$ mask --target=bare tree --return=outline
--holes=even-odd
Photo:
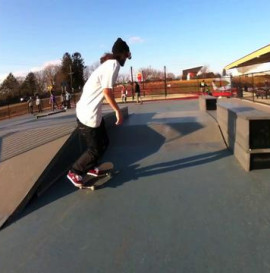
[[[84,70],[84,77],[85,83],[91,75],[97,68],[97,66],[98,68],[100,64],[98,61],[89,66],[86,66]]]
[[[203,66],[197,74],[198,77],[205,78],[207,73],[209,72],[209,69],[207,65],[206,65],[204,66]]]
[[[126,83],[130,81],[130,77],[129,74],[119,74],[117,79],[117,83]]]
[[[176,78],[174,73],[169,73],[171,72],[167,73],[167,78],[170,79],[175,79]]]
[[[164,76],[164,72],[159,70],[154,69],[150,67],[146,68],[142,68],[139,70],[142,74],[143,78],[143,81],[152,80],[162,79]]]
[[[55,77],[58,72],[59,72],[61,67],[58,65],[49,65],[44,68],[44,73],[46,81],[47,86],[51,86],[54,85],[55,81]]]
[[[34,73],[36,78],[37,84],[38,92],[46,92],[47,90],[46,91],[47,86],[46,83],[47,83],[46,76],[44,70],[42,70]]]

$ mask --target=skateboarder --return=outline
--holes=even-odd
[[[104,97],[114,111],[116,116],[116,125],[120,125],[123,121],[123,116],[114,98],[112,91],[113,86],[116,80],[121,66],[124,66],[126,59],[131,59],[131,54],[128,45],[120,38],[118,38],[112,48],[112,53],[106,53],[100,60],[101,64],[91,75],[83,87],[83,91],[80,99],[76,107],[76,111],[79,133],[86,141],[87,145],[87,149],[72,166],[72,167],[66,177],[77,187],[81,187],[83,183],[83,177],[86,173],[97,177],[100,171],[96,168],[98,161],[104,153],[108,146],[109,141],[105,127],[104,119],[102,117],[102,104]]]

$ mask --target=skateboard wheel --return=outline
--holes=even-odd
[[[90,189],[92,191],[96,190],[95,189],[95,186],[91,186]]]

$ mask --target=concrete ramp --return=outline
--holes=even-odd
[[[166,138],[166,143],[172,142],[177,139],[180,145],[191,143],[214,143],[221,142],[223,146],[223,140],[217,123],[208,113],[199,111],[177,111],[179,112],[162,113],[158,113],[153,116],[151,122],[149,122],[149,125],[156,130]]]
[[[0,184],[0,227],[4,224],[11,215],[15,213],[26,205],[36,191],[38,186],[36,182],[47,166],[57,153],[61,146],[65,143],[69,136],[67,135],[58,139],[26,152],[5,161],[1,163],[0,170],[0,175],[1,179]]]
[[[82,141],[80,141],[76,126],[75,116],[74,114],[68,122],[64,116],[57,119],[61,121],[55,125],[55,119],[47,121],[45,124],[40,123],[38,124],[34,123],[20,130],[18,128],[13,131],[10,127],[2,133],[0,155],[2,160],[0,167],[0,227],[24,208],[34,195],[40,195],[44,192],[61,177],[65,174],[76,158],[78,158],[85,147]],[[107,126],[110,127],[115,123],[115,114],[109,111],[104,111],[104,116]],[[125,118],[128,117],[128,107],[121,108]]]

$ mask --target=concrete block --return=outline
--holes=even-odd
[[[199,97],[199,109],[203,111],[212,110],[216,110],[216,106],[217,98],[215,97],[206,95],[206,96],[203,95]]]
[[[245,150],[236,142],[235,141],[234,148],[234,154],[237,159],[241,165],[246,171],[250,171],[250,153],[249,153]]]
[[[257,166],[269,166],[267,154],[264,157],[263,153],[269,153],[270,144],[270,140],[264,139],[263,138],[267,138],[270,133],[270,114],[245,105],[226,102],[222,102],[217,104],[217,119],[222,132],[226,143],[229,149],[232,150],[235,156],[240,163],[243,168],[247,171],[251,171],[251,156],[252,150],[251,143],[257,143],[253,146],[260,146],[260,153],[263,154],[259,156],[262,158],[266,157],[263,164],[254,164]],[[269,120],[269,126],[266,122],[262,122],[262,120]],[[263,139],[251,140],[255,137],[259,138],[261,137]],[[257,157],[254,154],[253,157],[259,162],[260,158],[257,160]],[[251,129],[251,122],[253,122],[254,129]],[[262,133],[258,133],[257,130],[261,130]],[[251,130],[255,130],[256,132],[251,133]],[[258,119],[258,124],[254,123]],[[261,123],[261,129],[259,122]]]

